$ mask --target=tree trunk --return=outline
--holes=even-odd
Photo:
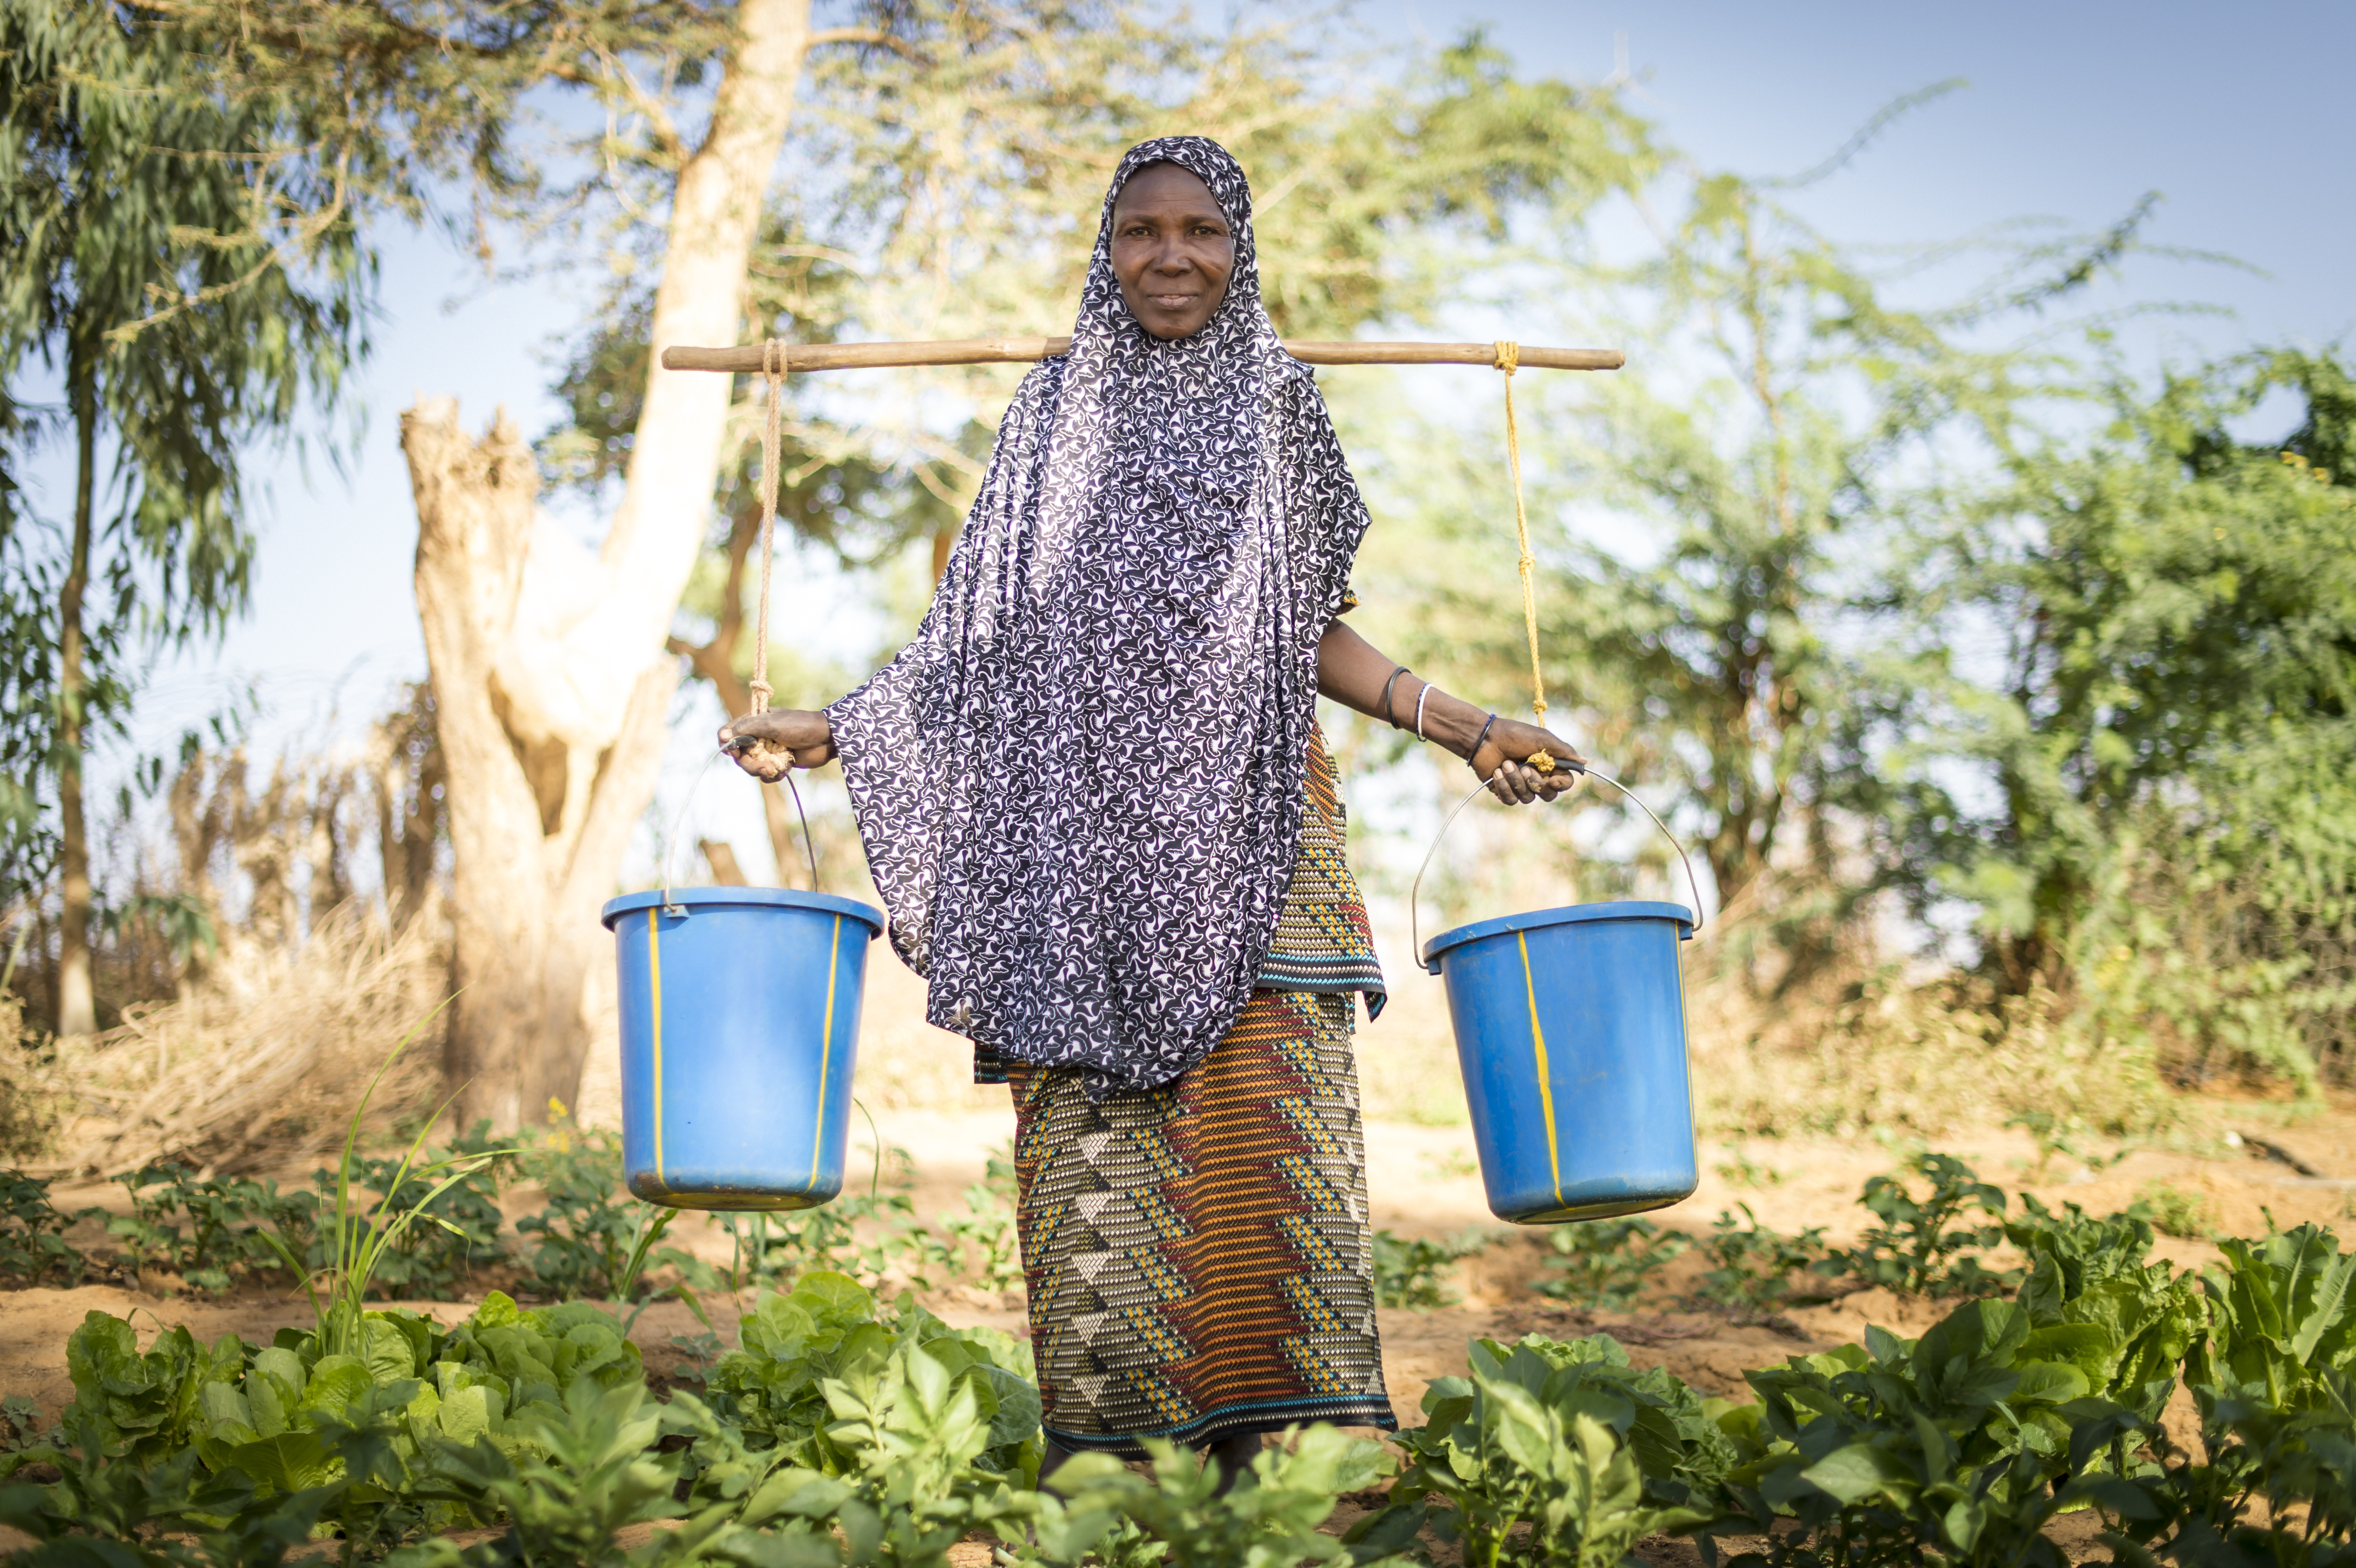
[[[59,1036],[86,1036],[97,1032],[90,936],[92,901],[82,784],[85,693],[83,603],[90,577],[95,485],[96,372],[85,346],[70,348],[70,398],[76,432],[76,492],[70,557],[59,598],[58,771],[60,825],[60,921],[57,1027]]]
[[[574,1102],[589,1036],[583,985],[607,948],[596,910],[612,891],[630,828],[651,800],[678,666],[664,643],[711,514],[731,395],[729,377],[660,370],[660,350],[673,344],[733,343],[739,334],[748,261],[766,187],[782,144],[809,34],[808,0],[744,0],[705,139],[679,172],[652,320],[649,377],[620,507],[594,560],[552,528],[536,526],[533,456],[503,414],[480,443],[460,432],[455,399],[420,403],[402,421],[420,523],[416,589],[435,692],[455,864],[455,955],[459,986],[447,1056],[462,1125],[487,1116],[500,1132],[546,1116],[552,1101]]]

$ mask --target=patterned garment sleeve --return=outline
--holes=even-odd
[[[934,898],[952,816],[964,804],[962,752],[977,724],[974,704],[990,695],[965,690],[962,678],[991,634],[990,607],[976,603],[976,552],[1007,546],[971,521],[998,510],[1020,516],[1024,492],[1033,488],[1065,361],[1046,360],[1025,376],[1006,412],[980,494],[915,637],[888,665],[826,709],[873,879],[886,904],[894,951],[920,976],[928,972]]]

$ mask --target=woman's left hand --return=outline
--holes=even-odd
[[[1507,805],[1552,800],[1579,787],[1585,775],[1569,764],[1583,766],[1585,762],[1569,744],[1543,728],[1500,716],[1489,729],[1487,737],[1469,761],[1475,773],[1487,782],[1492,794]],[[1542,751],[1556,763],[1551,773],[1531,765],[1528,760]]]

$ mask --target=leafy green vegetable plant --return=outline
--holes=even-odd
[[[1904,1293],[1940,1296],[1990,1294],[2011,1285],[2014,1275],[1989,1269],[1977,1254],[2005,1240],[2001,1223],[1973,1225],[1967,1220],[1976,1211],[2000,1221],[2008,1203],[2003,1190],[1979,1179],[1971,1167],[1954,1156],[1926,1151],[1910,1158],[1901,1175],[1873,1177],[1867,1183],[1859,1201],[1878,1218],[1856,1248],[1833,1253],[1824,1267]],[[1910,1182],[1925,1184],[1928,1193],[1917,1198]]]
[[[91,1209],[70,1215],[59,1211],[49,1202],[50,1181],[13,1170],[0,1171],[0,1274],[30,1285],[56,1274],[70,1286],[80,1285],[88,1271],[89,1259],[65,1240],[65,1232],[80,1219],[104,1211]]]
[[[1738,1223],[1733,1211],[1720,1211],[1709,1234],[1698,1243],[1712,1266],[1699,1277],[1698,1297],[1712,1304],[1754,1313],[1770,1311],[1794,1300],[1794,1280],[1815,1271],[1826,1256],[1823,1227],[1808,1227],[1794,1237],[1762,1227],[1748,1204],[1738,1203],[1743,1222]]]
[[[1554,1272],[1534,1286],[1540,1294],[1586,1307],[1623,1307],[1642,1294],[1653,1272],[1687,1251],[1691,1240],[1679,1232],[1665,1231],[1640,1216],[1622,1219],[1584,1221],[1555,1227],[1547,1240],[1555,1256],[1548,1260]]]
[[[714,1413],[741,1430],[748,1445],[756,1451],[777,1450],[784,1462],[824,1474],[844,1474],[851,1462],[833,1431],[835,1413],[829,1385],[863,1388],[919,1346],[931,1346],[934,1359],[952,1367],[959,1381],[971,1383],[993,1437],[977,1462],[1000,1474],[1035,1474],[1039,1458],[1039,1403],[1029,1349],[999,1330],[979,1328],[953,1329],[904,1295],[892,1317],[879,1319],[873,1296],[849,1276],[828,1270],[805,1274],[789,1295],[762,1294],[739,1324],[741,1349],[724,1354],[706,1378],[706,1399]]]
[[[1793,1565],[1915,1563],[1929,1553],[1963,1563],[2063,1568],[2063,1558],[2041,1532],[2057,1512],[2083,1499],[2072,1486],[2106,1462],[2115,1465],[2147,1421],[2137,1413],[2094,1396],[2084,1360],[2102,1359],[2108,1346],[2093,1324],[2038,1328],[2015,1303],[1982,1300],[1965,1304],[1914,1342],[1869,1328],[1866,1342],[1747,1374],[1759,1403],[1729,1410],[1721,1424],[1743,1452],[1719,1489],[1724,1508],[1713,1531],[1767,1535],[1770,1563]]]
[[[1448,1287],[1448,1272],[1459,1262],[1484,1251],[1491,1243],[1491,1237],[1471,1231],[1453,1240],[1440,1241],[1420,1238],[1404,1240],[1383,1229],[1371,1237],[1373,1270],[1376,1302],[1379,1307],[1413,1309],[1434,1308],[1453,1304],[1457,1298]]]
[[[1470,1377],[1434,1379],[1423,1398],[1427,1425],[1401,1435],[1410,1461],[1389,1494],[1388,1526],[1426,1518],[1441,1539],[1460,1543],[1465,1563],[1614,1568],[1643,1535],[1706,1524],[1712,1513],[1688,1500],[1706,1493],[1732,1456],[1731,1445],[1717,1432],[1712,1406],[1665,1372],[1634,1373],[1619,1345],[1601,1336],[1560,1344],[1531,1337],[1510,1348],[1487,1339],[1472,1345]]]
[[[1198,1464],[1194,1455],[1158,1439],[1146,1441],[1152,1474],[1143,1477],[1110,1455],[1084,1454],[1065,1462],[1048,1484],[1067,1501],[1050,1510],[1037,1531],[1044,1549],[1029,1560],[1060,1563],[1091,1561],[1111,1568],[1290,1568],[1307,1563],[1407,1563],[1393,1552],[1412,1540],[1413,1531],[1394,1521],[1384,1530],[1356,1532],[1355,1541],[1322,1533],[1340,1494],[1365,1490],[1388,1475],[1394,1465],[1380,1445],[1321,1425],[1287,1433],[1278,1446],[1261,1449],[1242,1483],[1224,1490],[1216,1462]]]
[[[159,1265],[178,1275],[188,1285],[217,1294],[229,1290],[236,1278],[284,1266],[275,1238],[295,1244],[315,1230],[318,1203],[309,1192],[280,1193],[273,1181],[239,1178],[205,1179],[178,1162],[167,1161],[116,1176],[133,1203],[133,1213],[109,1219],[107,1232],[123,1245],[135,1271]]]
[[[505,1536],[463,1547],[444,1539],[427,1540],[393,1554],[388,1568],[487,1568],[517,1563],[610,1568],[627,1563],[648,1567],[710,1562],[705,1547],[729,1525],[735,1508],[722,1506],[701,1509],[680,1529],[655,1532],[642,1549],[622,1546],[622,1533],[631,1526],[680,1519],[687,1511],[675,1497],[684,1464],[680,1456],[653,1451],[665,1418],[642,1384],[626,1381],[610,1386],[580,1385],[560,1407],[540,1407],[519,1424],[516,1443],[442,1443],[430,1449],[434,1473],[455,1491],[477,1499],[483,1510],[509,1523]]]

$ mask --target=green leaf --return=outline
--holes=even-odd
[[[2012,1370],[2019,1381],[2008,1398],[2014,1403],[2030,1402],[2055,1405],[2085,1396],[2092,1389],[2086,1374],[2073,1364],[2058,1361],[2028,1361],[2016,1364]]]
[[[257,1350],[252,1359],[254,1369],[275,1376],[294,1396],[298,1398],[305,1387],[309,1374],[301,1359],[293,1349],[274,1346]]]
[[[816,1326],[828,1339],[838,1339],[853,1328],[873,1318],[874,1311],[873,1296],[845,1274],[823,1269],[808,1272],[797,1281],[790,1299],[809,1314]]]
[[[226,1423],[252,1430],[257,1424],[246,1398],[235,1388],[223,1382],[208,1382],[201,1385],[199,1394],[204,1419],[209,1427]]]
[[[479,1384],[462,1388],[443,1396],[435,1418],[443,1433],[455,1442],[465,1444],[495,1432],[499,1428],[500,1404],[497,1392]]]
[[[1888,1489],[1904,1478],[1902,1471],[1887,1456],[1869,1444],[1858,1443],[1839,1448],[1801,1471],[1801,1477],[1847,1507]]]
[[[479,1328],[498,1328],[520,1325],[525,1316],[511,1297],[501,1292],[494,1290],[487,1293],[481,1304],[468,1320],[471,1325]]]
[[[370,1315],[363,1323],[364,1351],[361,1356],[371,1381],[381,1385],[418,1375],[411,1337],[398,1325]]]
[[[374,1384],[367,1366],[359,1358],[347,1355],[323,1357],[313,1369],[299,1406],[302,1411],[322,1413],[342,1418],[354,1402],[363,1397]]]
[[[289,1432],[229,1448],[226,1456],[232,1465],[262,1486],[282,1493],[294,1493],[334,1478],[337,1466],[317,1434],[305,1430]]]

